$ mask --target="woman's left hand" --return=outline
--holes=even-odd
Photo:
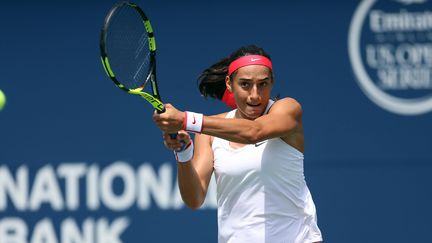
[[[184,150],[185,146],[189,144],[191,142],[191,138],[189,134],[185,131],[184,130],[179,130],[175,139],[172,138],[170,134],[164,133],[163,134],[164,145],[169,149],[172,150],[176,151],[180,151]]]
[[[165,109],[167,110],[163,113],[158,113],[155,111],[153,115],[153,119],[155,123],[163,132],[173,134],[177,133],[178,131],[183,129],[184,116],[184,112],[178,110],[173,106],[170,104],[165,104]]]

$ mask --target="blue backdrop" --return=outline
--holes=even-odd
[[[139,0],[138,4],[146,10],[154,26],[158,49],[158,76],[162,98],[180,108],[210,115],[228,110],[219,102],[202,98],[198,92],[196,79],[203,69],[245,44],[256,44],[265,48],[272,56],[276,80],[273,94],[294,97],[302,104],[306,140],[305,175],[317,207],[318,222],[326,242],[377,242],[428,242],[427,233],[431,229],[432,133],[430,106],[414,114],[410,105],[430,101],[432,92],[431,72],[432,68],[432,24],[427,19],[432,8],[428,1],[282,1],[272,0],[264,1],[150,1]],[[152,122],[152,109],[145,101],[118,90],[105,75],[99,56],[99,31],[106,13],[114,1],[45,1],[3,2],[0,7],[0,87],[8,98],[5,109],[0,112],[0,242],[97,242],[217,242],[217,223],[214,199],[210,198],[206,208],[195,212],[180,205],[175,183],[175,158],[162,145],[160,132]],[[372,80],[369,84],[385,94],[371,94],[360,80]],[[394,109],[378,100],[386,94],[404,100],[388,99]],[[358,60],[366,73],[361,73],[355,64]],[[385,80],[394,84],[386,86]]]

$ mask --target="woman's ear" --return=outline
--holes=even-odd
[[[226,84],[226,88],[231,92],[232,92],[232,84],[231,80],[229,76],[226,76],[225,80]]]

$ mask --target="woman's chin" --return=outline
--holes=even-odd
[[[259,106],[247,106],[245,110],[246,110],[245,115],[247,115],[247,117],[251,119],[255,119],[258,118],[262,114],[264,110]]]

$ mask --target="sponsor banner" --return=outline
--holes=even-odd
[[[363,0],[356,9],[351,22],[348,41],[350,61],[359,85],[365,94],[378,106],[390,112],[402,115],[419,115],[430,112],[432,107],[432,2],[424,0],[397,0],[389,1]]]
[[[174,163],[165,163],[156,168],[150,163],[145,163],[138,166],[134,166],[124,161],[118,161],[103,167],[97,164],[79,163],[61,163],[57,165],[47,164],[39,168],[31,168],[25,164],[12,168],[6,165],[0,165],[0,242],[40,243],[73,242],[105,242],[124,242],[122,238],[129,227],[133,227],[132,222],[140,223],[139,220],[130,220],[140,212],[150,210],[180,210],[184,208],[175,175],[176,168]],[[216,209],[214,180],[212,180],[203,209]]]

